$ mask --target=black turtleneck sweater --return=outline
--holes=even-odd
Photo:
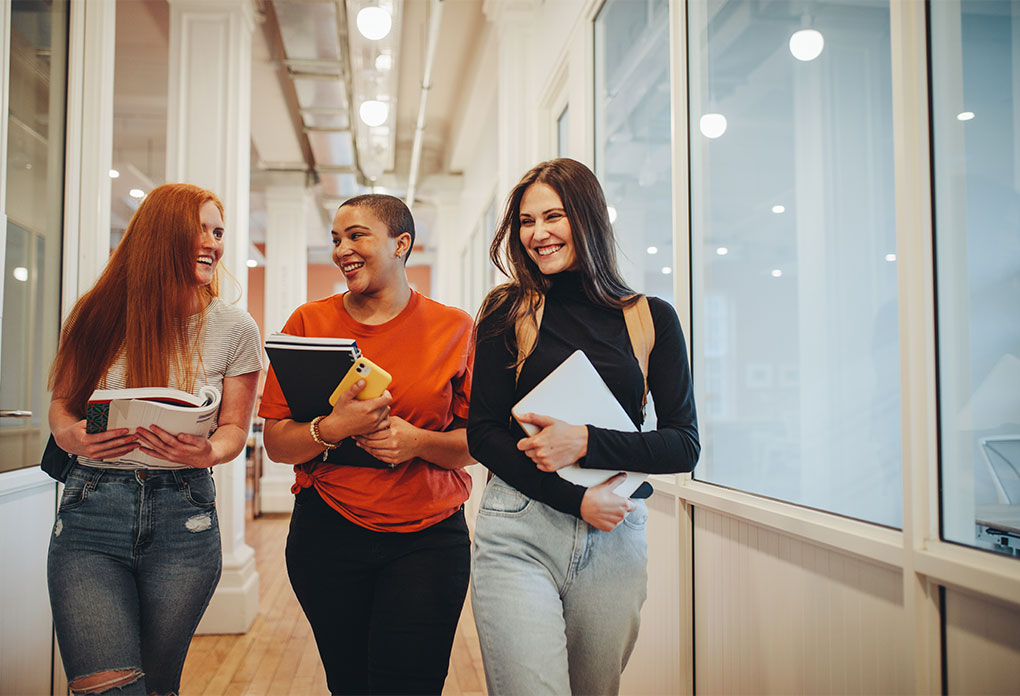
[[[643,381],[621,310],[594,305],[584,294],[579,273],[564,272],[553,276],[534,353],[524,363],[516,386],[513,364],[517,356],[508,350],[503,333],[508,303],[485,319],[478,328],[467,433],[471,455],[517,490],[562,512],[580,517],[580,503],[587,488],[570,483],[553,473],[542,472],[515,444],[526,435],[511,417],[510,408],[578,348],[584,351],[634,423],[640,427]],[[657,430],[646,432],[624,432],[588,426],[588,452],[579,463],[582,467],[660,473],[690,472],[700,454],[694,397],[682,330],[674,309],[660,298],[648,297],[655,330],[655,343],[649,359],[648,382],[657,417]]]

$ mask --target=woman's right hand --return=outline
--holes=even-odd
[[[392,401],[392,396],[388,390],[375,399],[359,400],[355,397],[365,388],[366,380],[358,380],[349,390],[341,395],[328,416],[319,422],[319,431],[323,439],[329,442],[338,442],[350,436],[371,433],[388,427],[389,405]]]
[[[54,437],[58,445],[66,452],[96,460],[110,459],[124,455],[132,451],[138,447],[137,437],[126,428],[117,429],[98,433],[86,434],[86,419],[74,423],[68,427],[54,431]]]
[[[583,497],[580,510],[582,519],[589,524],[597,529],[607,532],[613,531],[636,506],[633,500],[616,495],[613,491],[625,478],[627,474],[619,473],[601,484],[588,488]]]

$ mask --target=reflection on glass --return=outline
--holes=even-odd
[[[752,4],[735,0],[694,0],[688,2],[694,363],[703,449],[697,479],[893,527],[902,526],[899,373],[896,266],[883,258],[895,248],[889,2],[821,2]],[[824,49],[808,62],[791,54],[790,38],[808,24],[824,37]]]
[[[10,67],[8,138],[5,149],[7,173],[5,201],[7,220],[3,284],[4,290],[0,364],[0,408],[32,411],[31,419],[0,419],[0,472],[37,465],[48,433],[47,414],[49,399],[47,384],[48,368],[55,353],[59,323],[59,290],[62,232],[67,24],[65,3],[15,1],[10,6],[10,56],[4,56]]]
[[[932,3],[930,10],[933,153],[939,385],[942,532],[944,539],[1020,556],[1020,301],[1020,134],[1017,105],[1020,100],[1020,3],[1001,2]]]
[[[656,246],[668,262],[672,257],[670,85],[668,3],[664,0],[606,0],[595,20],[595,141],[596,145],[595,170],[606,194],[607,202],[615,211],[614,231],[620,252],[619,263],[625,279],[638,291],[673,302],[673,278],[662,271],[663,261],[649,257],[646,248]]]

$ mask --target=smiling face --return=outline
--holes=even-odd
[[[576,270],[578,266],[570,223],[566,216],[562,201],[554,189],[542,182],[536,182],[527,188],[522,196],[519,213],[521,242],[528,255],[544,275],[555,274],[567,270]]]
[[[218,206],[210,200],[204,203],[200,209],[200,217],[202,229],[197,238],[196,258],[195,263],[196,282],[200,285],[208,285],[212,282],[218,262],[222,256],[224,247],[224,224]]]
[[[404,271],[403,257],[410,245],[410,235],[404,234],[394,238],[390,236],[388,228],[367,206],[345,205],[338,210],[334,218],[331,233],[333,245],[332,256],[333,262],[343,273],[350,291],[357,294],[366,294],[386,287],[399,278]]]

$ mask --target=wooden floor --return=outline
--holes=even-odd
[[[265,514],[247,523],[246,542],[255,549],[257,570],[259,574],[260,612],[248,634],[197,636],[193,639],[182,677],[181,692],[184,696],[206,695],[278,695],[299,696],[328,694],[324,673],[311,631],[288,581],[284,559],[284,548],[289,520],[288,514]],[[454,642],[449,673],[443,693],[449,696],[486,694],[478,639],[468,602],[464,609]]]

